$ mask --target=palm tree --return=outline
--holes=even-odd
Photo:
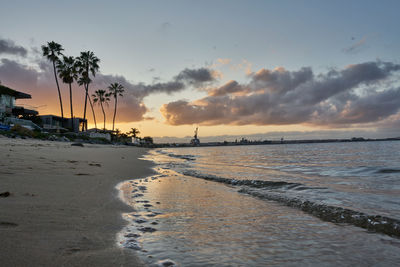
[[[111,96],[104,90],[100,89],[95,91],[95,94],[92,95],[93,99],[93,103],[99,103],[101,107],[103,114],[104,121],[104,125],[103,130],[105,130],[106,116],[104,110],[103,103],[107,105],[110,100],[109,96]]]
[[[70,57],[63,56],[63,61],[58,61],[57,65],[58,73],[59,71],[59,76],[62,80],[65,83],[69,84],[70,98],[71,121],[72,123],[72,130],[74,130],[74,126],[72,96],[72,83],[77,79],[78,75],[77,69],[77,65],[74,57],[70,56]]]
[[[134,138],[138,137],[136,136],[141,132],[136,128],[131,128],[131,131],[127,133],[129,135],[133,137]]]
[[[92,111],[94,122],[95,124],[95,128],[97,128],[97,124],[94,110],[92,102],[90,97],[88,97],[89,95],[89,85],[92,81],[90,78],[90,72],[94,78],[96,73],[99,69],[99,65],[97,64],[101,61],[94,55],[94,53],[90,51],[85,51],[87,52],[81,52],[80,57],[77,58],[78,62],[79,69],[79,73],[81,76],[78,81],[79,86],[80,85],[84,85],[85,93],[84,115],[84,119],[86,119],[86,112],[87,102],[88,98]],[[82,128],[83,132],[84,128]]]
[[[116,117],[117,103],[118,96],[123,96],[124,88],[121,84],[117,83],[112,83],[108,88],[109,92],[109,96],[110,95],[114,97],[114,104],[115,102],[114,111],[113,122],[113,126],[112,130],[114,131],[115,117]]]
[[[53,69],[57,87],[59,98],[61,112],[62,122],[64,117],[63,111],[63,107],[61,94],[57,76],[56,64],[59,60],[59,56],[63,55],[62,52],[64,50],[61,45],[53,41],[51,42],[47,42],[47,46],[43,45],[42,46],[42,50],[43,56],[45,56],[48,60],[52,62],[53,66]]]

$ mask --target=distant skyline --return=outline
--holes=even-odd
[[[121,82],[126,89],[117,112],[116,128],[126,131],[134,127],[142,131],[140,135],[181,137],[191,136],[196,126],[200,127],[199,136],[272,136],[283,133],[309,136],[323,132],[325,137],[343,133],[343,137],[351,137],[358,133],[368,137],[400,137],[400,43],[398,11],[400,7],[400,1],[167,1],[71,1],[65,2],[43,1],[15,1],[2,3],[3,14],[0,19],[0,80],[3,85],[31,94],[33,99],[20,102],[37,108],[40,114],[59,114],[58,98],[51,66],[41,55],[41,46],[52,40],[62,45],[67,55],[78,56],[81,51],[92,50],[100,60],[100,72],[96,76],[91,90],[106,88],[112,82]],[[83,116],[84,89],[74,84],[74,111],[76,116]],[[112,105],[109,105],[107,127],[112,129]],[[62,85],[63,101],[68,104],[67,85]],[[94,126],[89,112],[89,127]],[[208,140],[217,141],[223,137],[215,137]]]

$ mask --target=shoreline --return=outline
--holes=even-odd
[[[134,251],[120,248],[116,244],[116,235],[127,224],[121,215],[133,210],[118,198],[117,185],[124,181],[148,176],[152,174],[152,162],[138,159],[146,153],[146,149],[128,146],[94,145],[86,144],[82,147],[71,146],[71,143],[42,141],[29,139],[22,140],[0,137],[0,193],[9,192],[8,197],[0,197],[0,240],[0,256],[5,266],[53,266],[57,265],[80,266],[109,266],[118,265],[141,266],[141,262]]]
[[[193,145],[189,143],[156,143],[151,146],[151,148],[174,148],[197,147],[208,147],[231,146],[243,146],[266,145],[279,145],[286,144],[290,145],[295,144],[313,144],[336,143],[351,143],[358,142],[356,143],[365,142],[400,141],[400,137],[392,138],[383,138],[379,139],[363,138],[364,137],[355,138],[355,137],[350,139],[310,139],[288,140],[271,140],[257,141],[247,140],[236,142],[228,141],[212,142],[208,142],[200,143],[197,145]]]

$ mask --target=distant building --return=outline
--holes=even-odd
[[[38,112],[34,110],[24,108],[24,107],[20,106],[16,106],[15,103],[17,99],[31,99],[31,95],[17,91],[2,85],[0,85],[0,120],[3,121],[7,117],[16,117],[28,115],[38,115]]]
[[[71,129],[75,132],[79,132],[83,125],[85,130],[86,128],[87,130],[87,120],[82,118],[78,118],[74,117],[73,120],[74,124],[73,122],[74,129],[72,129],[72,120],[71,118],[63,118],[59,116],[53,115],[41,115],[38,117],[42,120],[43,128],[50,131],[66,131],[67,129]]]

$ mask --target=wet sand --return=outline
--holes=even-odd
[[[0,196],[0,266],[141,266],[142,264],[134,251],[120,248],[116,243],[116,234],[127,224],[120,214],[133,210],[118,199],[118,192],[115,186],[122,181],[151,175],[151,163],[138,159],[146,150],[134,147],[103,145],[87,145],[80,147],[73,146],[69,143],[14,139],[0,137],[0,193],[9,192],[10,196]]]

